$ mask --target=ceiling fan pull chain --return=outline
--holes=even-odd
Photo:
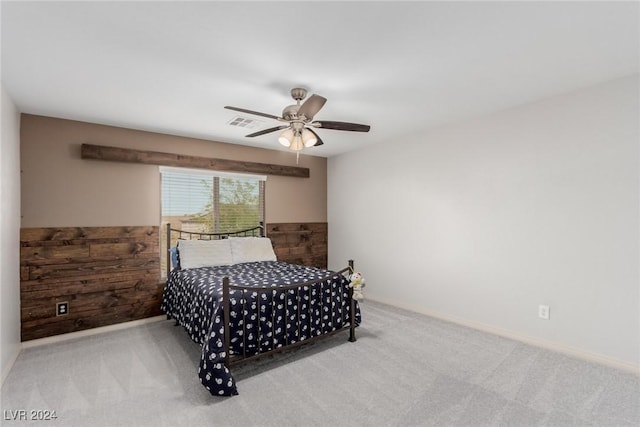
[[[299,162],[299,151],[297,151],[296,154],[296,164],[300,163]]]

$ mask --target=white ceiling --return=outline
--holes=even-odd
[[[149,2],[2,2],[2,83],[21,112],[277,149],[277,133],[246,139],[244,134],[280,124],[270,119],[246,115],[261,120],[261,127],[249,131],[226,124],[238,114],[222,108],[227,104],[280,116],[282,109],[293,102],[288,91],[299,85],[329,100],[315,118],[371,124],[370,133],[318,130],[326,145],[309,149],[305,153],[328,157],[378,142],[392,143],[396,138],[454,121],[462,120],[639,72],[639,2]]]

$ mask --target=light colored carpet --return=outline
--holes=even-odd
[[[369,301],[362,303],[363,325],[357,329],[357,343],[346,342],[347,333],[341,333],[325,341],[234,370],[240,395],[228,398],[213,398],[199,383],[197,372],[200,351],[183,330],[166,321],[24,350],[19,356],[2,389],[2,425],[111,426],[432,426],[636,426],[640,424],[640,378],[632,374],[582,361],[510,340]],[[11,411],[22,410],[56,410],[56,421],[9,421]]]

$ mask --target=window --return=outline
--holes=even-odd
[[[265,176],[233,174],[176,168],[161,167],[161,249],[161,269],[163,278],[166,274],[166,256],[163,252],[166,247],[166,224],[170,222],[171,228],[197,232],[220,232],[235,231],[254,227],[264,220],[264,202]]]

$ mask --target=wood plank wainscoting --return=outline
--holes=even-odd
[[[23,341],[119,323],[159,315],[163,286],[160,280],[159,226],[139,226],[135,227],[81,227],[59,228],[21,228],[20,272],[21,276],[21,337]],[[56,317],[56,302],[69,302],[68,314]]]
[[[125,227],[22,228],[20,240],[21,309],[21,340],[25,341],[161,315],[160,306],[164,284],[160,279],[159,226],[134,226]],[[282,261],[327,268],[327,242],[328,228],[326,223],[275,223],[266,225],[266,233],[272,240],[278,259]],[[68,314],[56,317],[56,302],[69,302]]]
[[[276,255],[278,260],[295,264],[299,264],[323,268],[327,268],[328,260],[328,225],[325,221],[321,223],[275,223],[266,225],[266,234],[272,241]]]

